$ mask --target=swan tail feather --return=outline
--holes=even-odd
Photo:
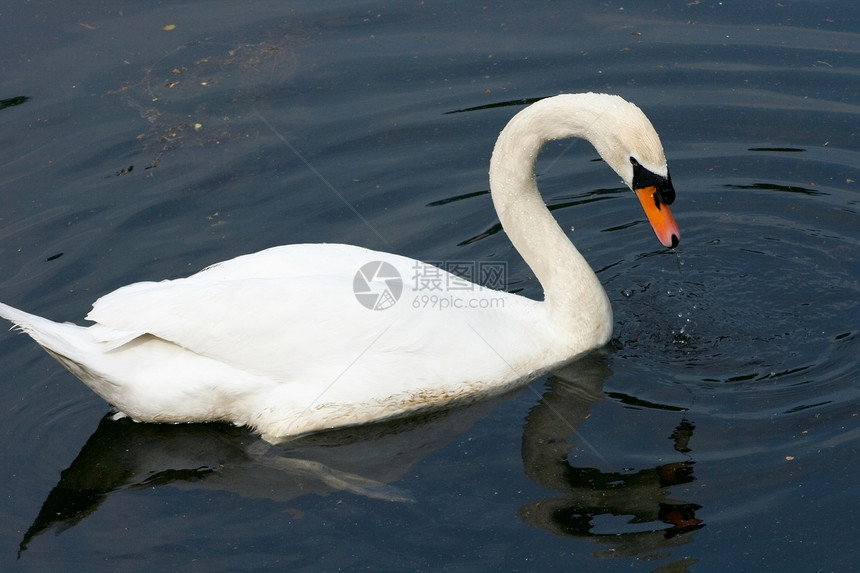
[[[95,350],[102,352],[113,350],[141,336],[145,332],[135,331],[124,331],[108,328],[98,324],[88,327],[79,326],[72,323],[58,323],[42,317],[28,313],[2,303],[0,303],[0,317],[7,319],[14,324],[13,329],[26,333],[44,348],[55,353],[68,356],[72,358],[77,355]]]
[[[22,311],[10,306],[0,303],[0,317],[7,319],[15,325],[13,328],[25,333],[47,350],[59,355],[75,355],[80,349],[81,332],[85,328],[69,323],[59,323]]]

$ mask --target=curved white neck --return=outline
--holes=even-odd
[[[539,101],[519,113],[510,121],[497,140],[490,163],[490,184],[493,201],[501,223],[513,244],[542,285],[549,314],[558,325],[588,330],[591,324],[598,331],[606,328],[597,317],[612,316],[608,298],[593,271],[562,230],[549,211],[540,195],[535,181],[534,166],[541,147],[549,140],[576,136],[588,139],[600,151],[606,142],[601,135],[601,119],[608,106],[605,98],[591,94],[572,94]],[[609,335],[604,332],[594,332],[595,336]]]

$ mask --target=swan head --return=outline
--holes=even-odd
[[[662,145],[656,131],[644,113],[635,105],[618,96],[602,94],[584,94],[593,106],[594,115],[583,135],[591,142],[604,160],[622,179],[627,186],[635,192],[660,242],[667,247],[674,248],[679,244],[680,233],[669,208],[675,198],[675,194]]]

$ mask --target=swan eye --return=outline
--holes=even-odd
[[[633,167],[633,171],[632,188],[637,190],[650,187],[654,187],[656,191],[654,197],[658,207],[662,204],[671,205],[675,198],[675,192],[668,173],[665,177],[657,175],[650,171],[639,163],[635,158],[631,157],[630,160]]]

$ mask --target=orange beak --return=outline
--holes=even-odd
[[[640,189],[636,189],[635,192],[640,201],[650,223],[661,243],[666,247],[673,248],[678,245],[680,237],[680,233],[676,223],[667,204],[660,202],[657,196],[657,187],[653,186],[648,186]]]

